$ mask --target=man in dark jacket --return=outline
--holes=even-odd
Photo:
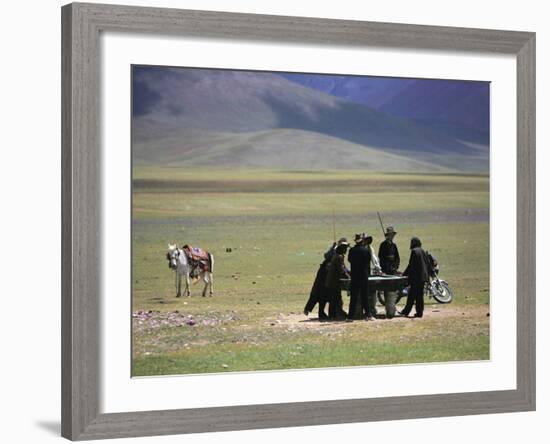
[[[328,264],[331,260],[335,253],[336,247],[344,243],[349,244],[346,237],[342,237],[336,242],[334,242],[324,254],[324,261]]]
[[[358,319],[355,315],[357,305],[360,301],[361,309],[361,315],[360,320],[364,315],[368,321],[373,319],[368,300],[368,279],[370,274],[371,256],[370,249],[365,246],[365,240],[367,236],[364,234],[356,234],[355,239],[356,245],[349,250],[348,259],[351,265],[351,279],[350,288],[351,294],[348,315],[348,320]]]
[[[429,281],[429,273],[430,267],[427,255],[423,249],[419,238],[412,237],[410,247],[411,253],[408,266],[402,274],[408,277],[410,287],[405,308],[400,312],[404,316],[408,316],[414,303],[416,310],[414,317],[420,318],[423,316],[424,304],[424,289],[425,283]]]
[[[324,254],[324,260],[320,265],[315,278],[310,294],[309,298],[304,308],[304,313],[306,316],[312,311],[316,304],[318,305],[319,320],[326,320],[328,317],[324,310],[328,299],[325,283],[328,267],[333,256],[334,256],[336,247],[343,243],[347,243],[347,239],[343,237],[338,240],[338,242],[334,242]]]
[[[387,227],[385,235],[385,239],[380,245],[378,255],[380,261],[380,265],[383,273],[391,275],[395,275],[400,265],[400,258],[397,246],[393,240],[397,233],[393,227]]]
[[[379,259],[382,272],[389,275],[395,275],[400,265],[400,258],[397,246],[393,240],[397,233],[393,227],[387,227],[385,235],[385,240],[380,244],[379,251]],[[386,316],[389,320],[394,317],[396,310],[397,292],[393,291],[386,291],[384,293]]]
[[[329,319],[334,320],[343,320],[348,316],[343,309],[343,303],[341,293],[341,279],[345,279],[349,278],[349,273],[345,265],[344,256],[348,248],[349,244],[346,242],[337,246],[334,254],[328,267],[325,283],[329,302]]]

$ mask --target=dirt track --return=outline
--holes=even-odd
[[[398,315],[391,320],[385,319],[383,307],[378,307],[378,318],[374,321],[369,322],[360,320],[349,323],[345,321],[327,322],[319,322],[317,316],[310,314],[308,317],[301,313],[280,313],[275,317],[266,320],[266,323],[271,326],[278,326],[297,329],[307,329],[322,330],[334,328],[340,329],[349,325],[382,326],[386,326],[391,323],[414,322],[420,322],[436,320],[442,320],[448,318],[458,318],[462,317],[467,320],[488,318],[489,314],[489,307],[485,305],[466,305],[458,306],[439,304],[426,305],[423,318],[403,317]]]

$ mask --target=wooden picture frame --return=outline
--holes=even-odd
[[[62,381],[62,436],[75,440],[284,427],[535,410],[535,33],[505,31],[261,15],[74,3],[62,7]],[[325,401],[119,413],[99,413],[100,305],[100,140],[99,65],[100,57],[99,36],[102,31],[164,34],[264,41],[279,41],[355,47],[368,46],[495,53],[515,55],[517,62],[517,386],[515,390]]]

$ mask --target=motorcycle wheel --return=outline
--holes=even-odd
[[[450,303],[453,299],[453,293],[446,281],[440,280],[439,283],[435,282],[432,287],[432,294],[435,300],[440,303],[445,304]]]

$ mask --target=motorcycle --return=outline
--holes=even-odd
[[[439,278],[439,266],[436,260],[430,254],[429,256],[432,263],[432,269],[430,275],[430,280],[425,285],[425,292],[424,296],[426,297],[435,299],[438,303],[445,304],[452,302],[454,295],[447,281]],[[410,287],[406,287],[397,293],[396,303],[398,303],[402,298],[407,296]],[[380,304],[385,305],[384,292],[377,291],[377,298]]]
[[[430,282],[426,283],[425,290],[425,295],[427,294],[430,298],[434,298],[438,302],[444,304],[450,303],[453,299],[454,295],[447,281],[440,279],[436,272],[434,275],[430,277]]]

